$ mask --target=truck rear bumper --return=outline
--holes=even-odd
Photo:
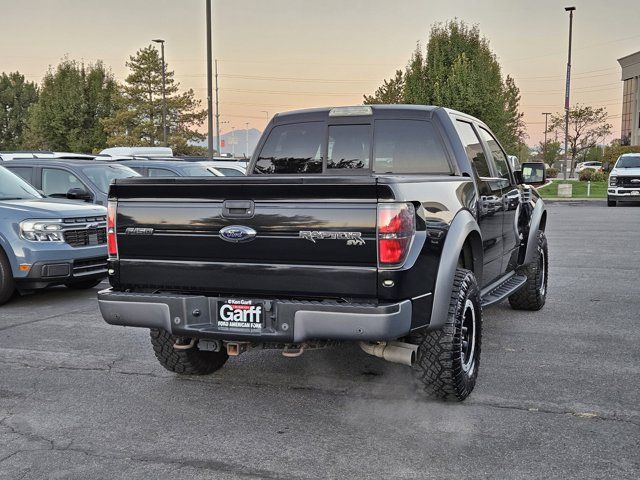
[[[356,304],[331,301],[277,300],[260,300],[265,310],[264,327],[250,330],[218,326],[218,303],[225,298],[193,295],[132,293],[114,291],[109,288],[98,293],[99,307],[105,322],[116,325],[163,329],[175,335],[202,338],[210,338],[233,341],[248,341],[258,343],[298,343],[309,340],[335,340],[372,341],[396,339],[408,334],[411,328],[412,304],[410,300],[387,304]]]

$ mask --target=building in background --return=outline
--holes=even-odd
[[[628,140],[630,145],[640,145],[640,51],[621,58],[617,60],[622,69],[623,93],[621,135],[621,139]]]

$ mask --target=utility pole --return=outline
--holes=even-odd
[[[565,181],[567,178],[567,165],[569,160],[568,151],[568,133],[569,123],[570,101],[570,84],[571,64],[572,42],[572,34],[573,12],[577,8],[573,6],[571,7],[565,7],[565,11],[569,11],[569,32],[568,55],[566,78],[565,101],[565,129],[564,152],[565,159],[564,166],[564,172],[563,177]]]
[[[247,122],[245,122],[246,130],[245,129],[246,139],[245,137],[246,142],[246,146],[245,157],[249,158],[249,123]]]
[[[219,154],[221,154],[220,145],[220,133],[219,124],[220,126],[219,117],[219,101],[218,70],[218,62],[216,58],[215,63],[215,91],[216,123],[217,148]]]
[[[164,46],[165,40],[161,39],[153,39],[152,41],[161,45],[162,76],[162,123],[163,139],[163,143],[166,148],[167,145],[167,140],[166,117],[166,76],[165,53]]]
[[[544,112],[542,113],[545,117],[545,122],[544,141],[543,154],[543,158],[546,158],[547,142],[548,116],[552,114],[549,112]]]
[[[236,153],[236,147],[237,141],[235,136],[235,132],[236,128],[234,127],[232,127],[232,154],[235,159]]]
[[[207,90],[208,94],[207,99],[208,123],[208,159],[212,160],[214,155],[213,150],[213,124],[212,93],[212,36],[211,13],[211,0],[206,0],[206,15],[207,59]],[[218,154],[219,152],[219,141],[218,139]],[[217,94],[216,96],[216,106],[217,104]]]

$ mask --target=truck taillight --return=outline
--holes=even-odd
[[[117,258],[118,254],[116,231],[116,201],[108,201],[107,212],[107,242],[108,254],[109,258]]]
[[[415,209],[413,205],[409,203],[378,204],[377,232],[378,234],[378,259],[381,266],[393,267],[402,265],[406,259],[415,231]]]

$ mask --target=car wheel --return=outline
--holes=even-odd
[[[13,276],[9,262],[4,252],[0,249],[0,305],[6,303],[12,296],[15,290],[15,284],[13,278]]]
[[[546,301],[548,280],[548,248],[545,233],[539,230],[538,234],[537,249],[533,260],[528,264],[519,268],[518,273],[527,277],[527,281],[523,287],[515,293],[509,297],[509,302],[512,308],[522,310],[540,310],[544,305]]]
[[[611,200],[608,196],[607,201],[607,206],[610,207],[615,207],[617,205],[617,201],[615,200]]]
[[[161,329],[150,329],[150,336],[155,355],[160,364],[166,369],[175,373],[189,375],[205,375],[210,374],[221,368],[225,364],[228,359],[228,355],[224,349],[218,352],[198,350],[197,341],[190,348],[177,350],[174,346],[179,338],[170,334],[166,331]]]
[[[417,358],[413,368],[416,378],[424,391],[430,395],[444,399],[462,401],[470,394],[476,383],[480,361],[482,330],[482,312],[479,289],[474,274],[469,270],[458,268],[455,275],[454,286],[451,295],[447,319],[445,325],[440,329],[413,335],[412,339],[418,342]]]

